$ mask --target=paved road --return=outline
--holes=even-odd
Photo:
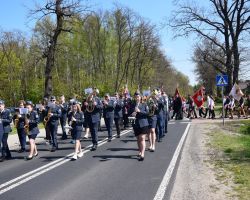
[[[86,147],[84,157],[75,161],[71,161],[67,155],[72,154],[74,146],[68,142],[71,140],[59,141],[59,150],[53,153],[48,151],[50,147],[43,143],[38,145],[39,156],[31,161],[26,161],[22,158],[25,154],[12,153],[14,159],[0,164],[0,199],[8,200],[12,199],[39,200],[66,200],[73,199],[96,200],[153,200],[155,196],[172,159],[175,151],[188,125],[188,121],[183,121],[179,122],[171,121],[169,125],[169,132],[162,143],[157,143],[156,152],[146,152],[144,162],[137,161],[137,149],[136,140],[131,130],[123,131],[123,136],[108,143],[104,141],[107,136],[107,131],[100,132],[99,137],[102,141],[97,151],[92,152]],[[167,191],[164,196],[164,199],[168,199],[172,184],[168,184],[168,188],[163,189]],[[82,142],[83,146],[87,147],[91,145],[91,140]]]

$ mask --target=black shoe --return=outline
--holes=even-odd
[[[155,149],[150,149],[150,152],[155,152]]]
[[[112,138],[108,138],[108,142],[111,142],[112,140]]]
[[[117,138],[120,138],[120,135],[117,135]]]
[[[63,136],[62,135],[61,140],[67,140],[68,139],[67,136]]]
[[[38,153],[32,156],[36,157],[38,156]]]
[[[56,151],[56,147],[52,147],[51,152],[55,152]]]
[[[21,153],[25,152],[25,149],[21,149],[17,151],[19,152],[17,153]]]
[[[4,158],[7,160],[11,160],[13,158],[11,157],[13,156],[9,155]]]
[[[138,161],[144,161],[144,157],[140,156],[139,155]]]
[[[1,158],[0,156],[0,162],[3,162],[5,159],[6,158],[2,156]]]
[[[91,149],[91,151],[95,151],[97,149],[97,145],[93,145]]]
[[[159,139],[158,141],[159,143],[162,142],[162,139]]]

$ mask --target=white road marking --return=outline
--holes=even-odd
[[[189,129],[190,127],[190,123],[189,123],[186,128],[184,133],[176,149],[172,159],[160,185],[154,198],[154,200],[162,200],[164,197],[169,182],[173,172],[179,155],[182,147],[184,143],[186,137]]]
[[[74,153],[70,153],[72,154],[69,154],[64,157],[54,161],[41,167],[24,174],[18,177],[4,183],[0,185],[0,189],[3,188],[5,189],[0,190],[0,195],[25,183],[39,176],[40,175],[45,173],[67,162],[71,161],[71,158],[69,157],[73,156]],[[99,142],[97,146],[101,146],[108,142],[108,138],[105,138],[105,139]],[[120,134],[121,136],[131,132],[131,129],[124,131]],[[86,153],[90,151],[90,149],[89,149],[92,145],[92,144],[88,146],[87,146],[83,153]],[[18,182],[17,181],[21,179],[24,179]],[[115,137],[116,135],[113,136]],[[114,139],[116,138],[112,138]],[[12,184],[13,183],[15,184]],[[8,186],[9,185],[11,186]],[[9,187],[6,187],[7,186]],[[4,188],[5,187],[7,188]]]

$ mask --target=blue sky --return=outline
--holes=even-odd
[[[163,23],[165,18],[169,16],[174,8],[171,0],[105,0],[91,0],[90,3],[97,9],[110,9],[114,7],[114,3],[116,2],[122,5],[129,7],[141,16],[149,20],[153,23],[157,25],[160,37],[161,37],[162,49],[165,53],[172,61],[174,67],[189,77],[190,82],[192,85],[196,83],[194,74],[193,72],[194,68],[194,64],[190,61],[192,54],[192,47],[193,43],[191,39],[185,38],[181,38],[174,40],[171,31],[166,28],[162,28],[161,24]],[[5,0],[1,2],[0,13],[0,28],[6,31],[20,30],[28,34],[33,26],[35,21],[29,21],[27,18],[28,12],[28,8],[32,8],[35,2],[46,2],[46,0]]]

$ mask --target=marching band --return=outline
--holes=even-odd
[[[100,127],[101,118],[103,116],[108,135],[108,142],[111,142],[113,137],[113,126],[115,125],[117,138],[120,138],[121,130],[129,127],[130,120],[132,120],[132,125],[134,133],[137,139],[138,151],[138,160],[143,161],[145,157],[146,143],[146,137],[149,143],[148,151],[155,152],[156,148],[156,141],[160,143],[168,130],[169,113],[169,109],[173,109],[173,113],[172,118],[179,119],[183,119],[183,113],[187,112],[187,118],[197,117],[193,100],[191,96],[188,97],[187,101],[177,93],[173,98],[169,98],[162,88],[157,88],[148,94],[141,94],[137,90],[132,98],[126,88],[121,93],[116,92],[113,97],[106,93],[103,99],[98,97],[100,91],[96,88],[92,88],[87,94],[87,98],[82,101],[82,103],[75,99],[66,102],[63,95],[59,97],[58,103],[55,96],[51,96],[49,99],[44,98],[42,102],[36,106],[30,101],[20,100],[13,116],[9,109],[5,109],[5,102],[0,99],[0,146],[2,155],[0,161],[12,158],[8,145],[8,136],[11,131],[11,126],[12,120],[17,132],[20,144],[19,154],[26,151],[26,138],[28,135],[30,147],[29,155],[24,158],[29,161],[38,155],[38,150],[36,146],[35,140],[39,132],[38,123],[43,122],[46,134],[45,140],[51,145],[51,152],[58,150],[58,142],[57,138],[59,122],[61,127],[62,133],[61,139],[64,140],[68,138],[70,132],[72,141],[75,145],[75,150],[71,160],[76,160],[83,156],[81,142],[82,134],[85,127],[85,132],[84,139],[88,138],[90,131],[92,142],[91,151],[95,151],[98,146],[98,131]],[[206,118],[208,112],[214,119],[214,98],[210,95],[205,95],[204,100],[206,100],[206,108],[199,106],[199,116]],[[235,103],[232,97],[226,97],[223,103],[227,115],[229,111],[231,119],[233,117],[232,113]],[[244,110],[244,99],[242,98],[239,105],[238,112],[246,116],[249,112],[249,106],[250,96],[247,100],[248,107],[246,113]]]

